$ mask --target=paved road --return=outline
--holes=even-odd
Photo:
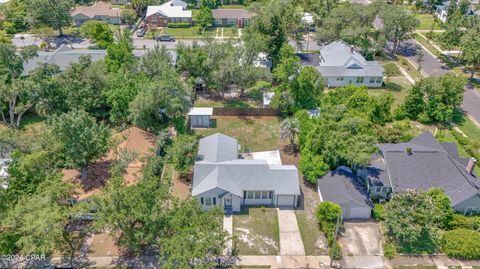
[[[404,42],[399,49],[399,53],[407,58],[415,64],[418,64],[417,59],[417,53],[418,49],[422,49],[424,56],[424,61],[422,64],[422,69],[425,74],[429,76],[440,76],[447,73],[451,71],[448,67],[435,57],[427,51],[419,46],[414,40],[409,40]],[[476,123],[480,125],[480,94],[476,90],[471,87],[466,87],[464,94],[463,103],[461,107]]]
[[[464,94],[463,103],[460,107],[476,122],[480,127],[480,93],[472,87],[470,86],[466,86]]]
[[[450,69],[444,64],[427,51],[419,46],[414,40],[407,40],[400,45],[399,50],[400,54],[406,57],[414,63],[418,65],[417,58],[417,53],[420,48],[423,52],[424,56],[423,58],[422,69],[428,76],[440,76],[446,73],[450,72]]]
[[[190,45],[195,41],[191,40],[178,40],[174,42],[158,42],[154,40],[150,39],[146,39],[134,37],[132,38],[133,46],[137,49],[145,49],[153,48],[155,45],[160,44],[164,45],[168,49],[175,49],[177,45],[181,42],[186,45]],[[55,38],[51,38],[48,42],[54,47],[62,45],[67,45],[75,49],[86,49],[94,45],[89,40],[82,38],[60,37]],[[15,35],[11,42],[18,47],[22,47],[32,45],[39,45],[44,42],[42,39],[38,38],[33,35],[29,34]],[[308,46],[306,41],[302,42],[299,44],[293,41],[288,42],[298,50],[318,50],[322,47],[314,40],[313,35],[310,35]],[[217,39],[218,42],[222,42],[226,39]],[[198,42],[202,42],[200,39]]]

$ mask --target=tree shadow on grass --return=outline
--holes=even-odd
[[[462,125],[465,121],[465,114],[461,111],[456,109],[453,115],[452,121],[457,125]]]
[[[385,86],[386,89],[390,91],[393,91],[398,92],[403,90],[403,87],[400,85],[396,83],[392,82],[387,82]]]

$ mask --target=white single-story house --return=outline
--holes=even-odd
[[[169,23],[192,23],[192,10],[186,10],[187,6],[186,2],[179,0],[172,0],[158,6],[148,6],[145,20],[147,24],[151,27],[167,27]]]
[[[367,61],[354,47],[340,40],[331,43],[320,50],[320,60],[317,68],[321,74],[326,80],[328,87],[340,87],[351,84],[361,86],[363,85],[374,88],[382,87],[383,83],[384,71],[383,67],[376,61]]]
[[[222,208],[227,212],[239,212],[243,206],[255,206],[296,207],[301,194],[299,184],[298,172],[295,166],[269,164],[267,160],[249,159],[239,159],[239,145],[236,139],[222,134],[216,133],[200,140],[197,160],[194,167],[194,174],[192,192],[192,196],[196,198],[205,210],[218,206]]]
[[[321,202],[326,201],[331,201],[341,206],[343,219],[366,219],[370,218],[373,205],[370,199],[367,191],[365,187],[354,173],[347,167],[341,166],[335,170],[331,171],[326,175],[318,180],[317,183],[319,197]]]
[[[71,16],[76,26],[80,26],[85,22],[90,20],[94,20],[101,21],[111,24],[115,24],[116,25],[121,23],[120,15],[122,10],[118,8],[112,8],[112,5],[109,3],[101,1],[99,1],[90,6],[78,6],[71,12]]]
[[[188,114],[189,118],[190,126],[191,129],[198,128],[208,128],[210,127],[210,123],[211,117],[213,114],[213,107],[193,107]]]

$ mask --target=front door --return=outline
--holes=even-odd
[[[224,206],[231,206],[232,204],[232,198],[230,197],[225,197],[224,200]]]

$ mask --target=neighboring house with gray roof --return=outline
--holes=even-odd
[[[342,166],[330,172],[318,180],[317,183],[318,191],[321,202],[326,201],[331,201],[341,206],[343,219],[366,219],[370,218],[373,205],[365,187],[354,173],[349,168]]]
[[[40,65],[46,63],[51,64],[55,64],[59,66],[61,70],[65,70],[70,64],[78,62],[81,56],[90,56],[92,61],[97,61],[102,59],[106,56],[107,52],[106,50],[86,50],[72,49],[66,46],[61,46],[61,47],[52,52],[38,51],[38,56],[31,59],[24,64],[24,73],[25,75]],[[137,57],[143,56],[148,50],[133,50],[133,54]],[[177,53],[173,50],[167,50],[171,56],[173,66],[175,64]]]
[[[340,40],[331,43],[320,50],[319,61],[317,68],[321,74],[326,80],[328,87],[340,87],[351,84],[360,86],[363,85],[374,88],[382,87],[383,83],[384,71],[383,67],[376,61],[367,61],[354,47]]]
[[[266,160],[253,160],[239,159],[239,148],[238,141],[231,137],[217,133],[200,140],[197,158],[194,168],[194,175],[192,191],[192,196],[198,200],[205,210],[217,206],[221,207],[227,212],[239,212],[243,206],[254,205],[262,205],[282,207],[296,207],[300,193],[298,172],[295,166],[289,165],[269,165]]]
[[[374,198],[389,198],[391,194],[409,190],[427,190],[431,188],[441,188],[450,199],[454,210],[467,214],[480,213],[480,183],[473,172],[476,162],[475,158],[463,158],[459,156],[456,144],[452,143],[439,143],[430,132],[425,132],[408,142],[395,144],[378,144],[379,154],[372,162],[370,166],[356,172],[359,176],[365,180],[370,196]]]

